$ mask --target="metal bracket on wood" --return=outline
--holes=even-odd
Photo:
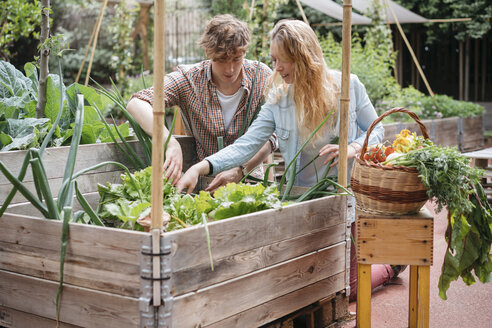
[[[350,294],[350,269],[351,257],[350,259],[351,251],[351,247],[355,247],[352,244],[352,240],[350,237],[346,239],[347,246],[346,249],[346,256],[345,254],[346,259],[345,278],[345,283],[346,287],[345,288],[346,292],[345,295],[349,296]]]
[[[345,219],[346,225],[346,252],[345,257],[346,261],[345,274],[345,284],[346,296],[350,295],[350,264],[351,260],[350,255],[352,245],[351,226],[352,223],[355,218],[355,198],[351,196],[347,196],[347,204],[346,221]]]
[[[140,259],[141,275],[140,285],[141,295],[139,299],[140,317],[140,327],[145,328],[170,328],[172,325],[171,317],[172,311],[173,298],[171,294],[171,279],[172,281],[170,257],[171,251],[171,240],[165,235],[160,237],[160,252],[156,254],[152,254],[151,237],[145,240],[142,249]],[[153,284],[154,280],[152,276],[152,260],[153,256],[160,256],[160,277],[156,279],[160,280],[161,300],[161,305],[157,307],[153,306]]]
[[[460,117],[458,119],[458,148],[461,152],[463,149],[463,119],[464,118]]]

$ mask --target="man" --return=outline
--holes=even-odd
[[[211,19],[199,41],[199,45],[204,48],[208,60],[192,65],[179,65],[176,71],[167,75],[164,82],[166,106],[179,106],[185,123],[186,132],[195,138],[199,161],[219,150],[219,138],[222,138],[224,147],[231,144],[246,130],[254,115],[255,110],[260,104],[271,70],[263,63],[248,60],[244,58],[250,41],[250,33],[246,24],[230,15],[219,15]],[[248,172],[262,162],[275,148],[276,141],[273,136],[252,159],[242,167],[237,167],[219,174],[207,189],[212,190],[228,182],[237,182]],[[152,110],[153,87],[136,93],[127,105],[127,109],[146,132],[151,136],[153,115]],[[180,178],[183,163],[181,147],[175,138],[171,137],[166,153],[164,167],[166,178],[171,178],[175,184]],[[163,138],[167,138],[169,131],[165,128]],[[263,171],[256,169],[256,176],[261,175]]]

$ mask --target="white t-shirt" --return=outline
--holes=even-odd
[[[221,108],[223,113],[224,123],[226,130],[228,130],[233,118],[235,113],[242,98],[245,90],[241,87],[235,94],[231,95],[225,95],[221,93],[221,92],[217,90],[217,94]]]

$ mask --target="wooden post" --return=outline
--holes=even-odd
[[[464,95],[463,100],[468,102],[469,98],[469,92],[470,72],[470,39],[471,38],[467,37],[465,43],[465,54],[464,75]]]
[[[164,41],[165,31],[165,26],[164,22],[165,16],[165,0],[155,0],[155,7],[154,30],[154,79],[153,124],[152,163],[152,193],[151,224],[153,253],[160,253],[160,234],[162,227],[162,218],[163,212],[162,203],[163,195],[162,186],[164,146],[164,136],[163,132],[165,111],[164,94],[164,80],[165,68],[164,53],[165,45]],[[155,280],[153,286],[153,305],[158,307],[161,303],[160,288],[160,280]],[[160,256],[153,256],[153,278],[160,278]]]
[[[486,79],[486,66],[487,62],[486,58],[487,48],[487,39],[485,34],[482,39],[482,73],[481,92],[481,100],[485,102]]]
[[[367,328],[371,327],[371,264],[366,264],[358,263],[357,266],[358,273],[357,286],[357,297],[356,320],[356,328]]]
[[[459,100],[463,100],[464,99],[463,94],[463,51],[463,43],[461,40],[459,43]]]
[[[350,97],[350,78],[351,32],[352,0],[344,0],[343,9],[342,45],[342,75],[341,86],[340,109],[339,136],[339,151],[338,174],[338,182],[343,186],[347,187],[347,154],[348,132],[348,120]]]
[[[479,61],[480,63],[479,56],[479,44],[480,40],[479,39],[475,39],[474,43],[475,47],[474,52],[474,94],[473,101],[478,101],[479,89]]]
[[[88,68],[84,85],[87,86],[88,84],[89,79],[93,61],[97,44],[98,35],[100,30],[101,25],[104,11],[107,5],[108,0],[104,0],[98,19],[96,25],[95,31],[92,48],[91,55],[88,66]]]

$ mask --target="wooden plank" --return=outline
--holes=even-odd
[[[395,138],[396,134],[400,132],[398,129],[399,125],[398,123],[391,123],[389,124],[384,124],[384,128],[385,132],[383,140],[383,142],[388,141],[386,142],[392,143]]]
[[[139,314],[138,299],[111,294],[65,284],[61,300],[60,320],[65,323],[79,325],[85,327],[100,327],[104,322],[104,327],[110,328],[135,327],[139,326]],[[52,320],[56,318],[56,308],[55,303],[58,283],[0,270],[0,304],[16,310],[47,318]]]
[[[357,297],[356,320],[356,327],[361,328],[371,328],[371,265],[358,262],[357,265]]]
[[[75,167],[75,172],[87,168],[105,161],[118,161],[132,169],[130,162],[117,147],[114,143],[102,143],[101,144],[81,145],[80,144]],[[70,146],[47,148],[43,156],[43,162],[53,195],[56,195],[61,185]],[[121,169],[113,165],[107,165],[93,171],[89,174],[83,176],[78,179],[81,190],[83,193],[97,190],[97,183],[114,182],[118,182]],[[183,154],[183,170],[187,169],[197,161],[197,157],[193,137],[176,136],[182,148]],[[12,151],[0,153],[0,160],[17,176],[27,151]],[[2,203],[12,189],[12,185],[2,173],[0,176],[0,199]],[[27,188],[33,192],[35,191],[33,181],[32,172],[29,168],[23,181]],[[144,157],[144,152],[138,141],[130,141],[129,143],[142,160]],[[17,193],[11,204],[13,204],[25,201],[24,197]]]
[[[344,281],[346,275],[342,272],[300,289],[249,309],[208,326],[212,328],[246,327],[253,325],[258,326],[263,325],[301,309],[319,300],[332,296],[337,292],[345,288]]]
[[[115,183],[121,183],[121,178],[120,178],[122,171],[112,171],[108,172],[100,172],[85,174],[76,179],[80,190],[83,194],[97,191],[97,183],[105,184],[106,182]],[[63,182],[63,177],[58,178],[52,178],[48,180],[49,185],[53,195],[56,197]],[[0,186],[0,199],[5,199],[12,189],[12,184],[5,184]],[[12,200],[11,204],[15,204],[25,202],[27,201],[21,193],[17,192]],[[36,192],[34,182],[25,182],[24,186],[36,196]]]
[[[48,319],[43,317],[1,306],[0,307],[0,327],[13,328],[27,328],[31,327],[40,328],[51,328],[55,327],[64,328],[76,328],[81,326],[77,326],[60,322],[58,326],[55,320]]]
[[[214,271],[212,271],[208,262],[204,264],[187,268],[181,271],[173,272],[173,292],[176,296],[202,288],[206,286],[210,285],[252,272],[317,250],[344,241],[346,232],[346,223],[341,223],[335,226],[305,234],[298,237],[277,242],[236,254],[214,261]]]
[[[411,265],[409,269],[410,269],[409,280],[409,294],[408,323],[408,327],[417,327],[417,318],[418,310],[417,312],[418,300],[418,285],[417,281],[418,277],[418,272],[417,270],[418,266]]]
[[[67,248],[65,271],[65,282],[122,295],[138,296],[140,285],[139,273],[140,269],[139,259],[141,247],[144,238],[149,238],[147,233],[70,223],[69,228],[69,240]],[[4,214],[0,219],[0,268],[51,280],[58,281],[61,235],[61,222],[9,214]]]
[[[188,327],[205,326],[229,317],[233,315],[310,285],[326,278],[345,271],[345,261],[346,241],[336,245],[266,268],[226,282],[217,284],[199,291],[174,298],[173,309],[173,326],[180,327]]]
[[[416,327],[429,328],[429,322],[430,288],[430,266],[417,266],[418,276],[418,292],[417,319],[417,323]]]
[[[39,210],[32,205],[32,204],[28,202],[19,203],[15,204],[9,206],[6,212],[12,214],[17,214],[23,216],[35,217],[40,218],[41,216]],[[91,207],[95,210],[99,202],[100,197],[98,192],[92,192],[90,193],[85,193],[84,196],[88,202]],[[75,212],[82,209],[76,197],[74,197],[73,206],[73,212]]]
[[[463,131],[461,149],[462,151],[466,151],[479,149],[483,147],[484,143],[483,128],[482,130],[483,120],[483,116],[477,116],[475,117],[469,117],[463,118]]]
[[[309,233],[345,222],[346,210],[346,198],[342,196],[330,196],[297,204],[289,205],[277,210],[266,210],[211,223],[208,224],[212,254],[215,261],[228,257],[232,254],[236,254],[268,245],[283,240]],[[168,236],[174,246],[171,262],[173,273],[187,268],[203,265],[209,265],[209,257],[207,247],[206,235],[203,226],[196,226],[183,230],[170,232]]]
[[[458,145],[458,122],[459,118],[455,117],[450,117],[452,118],[448,118],[433,120],[434,128],[434,139],[432,140],[436,145],[441,146],[448,146],[452,147]],[[428,125],[429,134],[431,134],[431,125]]]
[[[102,143],[100,144],[80,145],[77,154],[77,159],[75,167],[75,172],[109,160],[118,161],[125,165],[129,165],[128,160],[114,144],[110,143]],[[68,145],[61,147],[57,147],[47,148],[43,155],[43,164],[45,168],[48,179],[59,178],[63,178],[66,163],[70,148]],[[20,165],[23,161],[27,151],[14,151],[2,153],[0,159],[11,171],[17,175],[20,169]],[[130,142],[132,147],[139,155],[143,156],[143,151],[139,146],[137,141]],[[114,166],[103,166],[94,172],[106,172],[115,170]],[[33,181],[32,172],[29,168],[23,181],[29,182]],[[0,177],[0,184],[9,184],[9,182],[2,174]]]
[[[432,217],[426,217],[422,215],[406,216],[402,216],[393,218],[388,217],[365,215],[359,215],[356,221],[357,235],[357,254],[359,263],[370,264],[389,264],[432,265],[433,259],[433,221]]]

